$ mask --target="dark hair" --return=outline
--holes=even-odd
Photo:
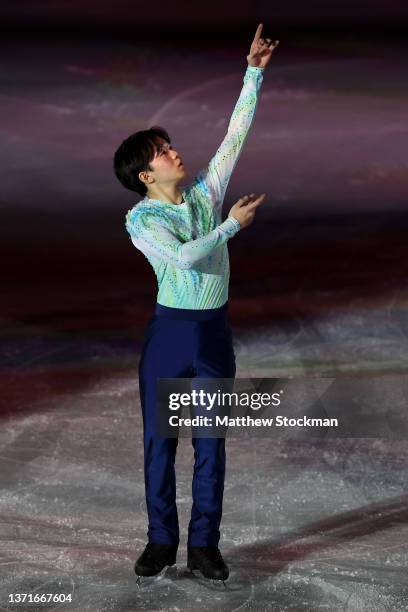
[[[147,187],[138,177],[139,172],[146,170],[154,170],[150,166],[150,162],[154,157],[155,151],[159,151],[159,144],[156,138],[160,137],[170,144],[171,140],[166,130],[159,126],[152,126],[150,129],[136,132],[123,141],[116,151],[114,157],[114,171],[116,176],[123,186],[130,190],[135,191],[143,197],[147,194]]]

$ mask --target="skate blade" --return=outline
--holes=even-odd
[[[219,590],[223,591],[227,589],[226,580],[218,579],[214,579],[208,578],[203,575],[200,570],[196,569],[188,569],[193,576],[201,585],[209,587],[215,590]]]
[[[175,564],[171,566],[169,565],[164,566],[164,568],[157,574],[153,576],[145,577],[147,576],[137,576],[136,583],[139,589],[148,588],[146,587],[153,586],[164,578],[166,574],[168,569],[175,568]]]

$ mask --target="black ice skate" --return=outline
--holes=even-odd
[[[171,545],[167,544],[149,543],[146,546],[144,551],[135,563],[134,569],[137,576],[137,583],[139,586],[141,577],[157,577],[162,574],[164,570],[176,563],[176,560],[178,545],[176,544]]]
[[[201,572],[204,577],[213,580],[222,581],[225,587],[224,579],[225,581],[229,575],[229,570],[223,559],[218,547],[188,547],[188,557],[187,566],[191,571],[197,569]]]

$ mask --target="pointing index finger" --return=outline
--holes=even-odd
[[[264,200],[266,195],[264,192],[263,194],[253,201],[248,204],[247,207],[248,208],[250,209],[255,208],[261,204]]]
[[[257,28],[254,38],[253,42],[256,43],[258,42],[261,36],[263,25],[264,24],[260,23]]]

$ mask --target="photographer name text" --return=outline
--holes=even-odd
[[[200,415],[192,418],[184,418],[176,415],[169,416],[169,425],[173,427],[185,426],[200,427],[226,426],[231,427],[338,427],[338,419],[334,418],[315,418],[304,416],[296,418],[291,418],[286,416],[278,415],[276,417],[264,418],[256,418],[249,416],[232,417],[224,416],[209,417]]]

